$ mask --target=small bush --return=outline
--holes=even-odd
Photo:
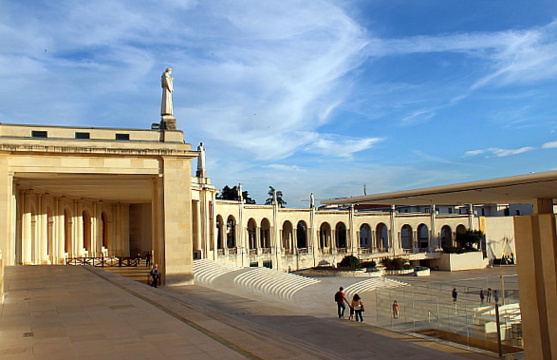
[[[364,268],[375,268],[377,264],[376,263],[375,261],[371,260],[372,261],[367,261],[361,262],[361,267]]]
[[[360,259],[354,256],[350,255],[349,256],[345,256],[342,261],[338,264],[339,267],[348,268],[360,269],[362,267],[361,264]]]
[[[405,266],[406,260],[402,258],[392,258],[394,259],[388,258],[386,258],[381,261],[382,266],[383,264],[387,270],[401,270],[405,269]]]
[[[461,254],[467,252],[467,250],[463,248],[459,247],[445,245],[444,247],[443,245],[443,251],[446,253],[450,253]]]

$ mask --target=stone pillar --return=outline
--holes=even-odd
[[[430,251],[434,251],[435,249],[440,248],[439,240],[436,235],[437,234],[436,225],[436,206],[434,203],[432,206],[431,204],[430,225],[431,225],[430,229],[430,238],[429,243]]]
[[[390,238],[390,245],[391,243],[393,257],[396,257],[397,253],[400,253],[400,243],[398,235],[399,235],[398,230],[396,226],[396,205],[391,205],[390,220],[390,232],[389,230]]]
[[[164,235],[164,251],[163,258],[165,281],[167,285],[191,284],[193,280],[193,245],[191,216],[192,210],[191,187],[191,159],[168,157],[163,157],[163,176],[162,180],[163,186],[162,190],[163,198],[162,205],[163,222],[162,231]]]
[[[28,192],[24,192],[22,198],[23,199],[21,207],[22,207],[22,233],[21,231],[22,239],[22,264],[27,265],[32,263],[32,236],[31,213],[29,209],[30,207],[30,195]]]
[[[39,209],[37,218],[38,222],[38,226],[37,230],[38,236],[38,240],[40,243],[38,254],[39,264],[49,264],[48,247],[48,224],[47,213],[45,203],[45,196],[42,194],[38,194],[38,209]]]
[[[13,191],[13,173],[8,172],[9,158],[9,153],[2,153],[0,156],[0,251],[3,257],[3,265],[15,265],[16,261],[15,256],[16,251],[15,246],[15,242],[17,218],[12,217],[16,208],[15,199]]]
[[[529,359],[557,359],[557,309],[555,305],[557,301],[557,244],[556,221],[555,216],[552,212],[552,199],[537,199],[534,204],[535,215],[525,216],[518,216],[514,218],[515,237],[517,254],[520,263],[518,267],[520,298],[525,355]]]

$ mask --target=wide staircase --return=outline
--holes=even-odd
[[[224,276],[229,277],[231,282],[237,287],[247,289],[256,293],[286,300],[291,300],[297,292],[306,287],[320,282],[320,280],[315,279],[283,272],[266,268],[244,268],[222,263],[207,259],[194,260],[194,278],[196,283],[208,286],[212,286],[215,281]]]
[[[150,269],[144,266],[137,267],[103,267],[102,270],[119,275],[130,279],[144,284],[148,284],[149,277],[149,273]]]

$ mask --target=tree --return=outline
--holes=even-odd
[[[467,251],[475,251],[479,249],[479,245],[484,235],[484,233],[480,230],[474,230],[468,229],[464,232],[456,234],[456,240],[461,248]]]
[[[360,269],[361,267],[361,263],[360,259],[354,256],[350,255],[348,255],[343,258],[343,259],[339,264],[340,267],[349,268]]]
[[[216,196],[217,199],[226,200],[239,201],[238,192],[238,187],[234,185],[231,189],[229,186],[225,185],[222,189],[220,193]],[[247,191],[242,191],[242,196],[244,200],[245,203],[250,204],[255,204],[256,202],[255,200],[250,198]]]
[[[265,205],[273,205],[275,201],[275,197],[276,195],[276,200],[280,208],[281,207],[282,208],[288,203],[282,199],[283,194],[282,191],[277,191],[273,186],[269,186],[269,190],[268,192],[269,198],[266,199]]]

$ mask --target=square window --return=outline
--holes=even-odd
[[[47,138],[47,131],[32,131],[32,137],[41,138]]]
[[[86,132],[76,132],[75,134],[75,138],[78,139],[90,139],[90,133]]]
[[[115,139],[118,140],[130,140],[130,135],[128,134],[116,134]]]

